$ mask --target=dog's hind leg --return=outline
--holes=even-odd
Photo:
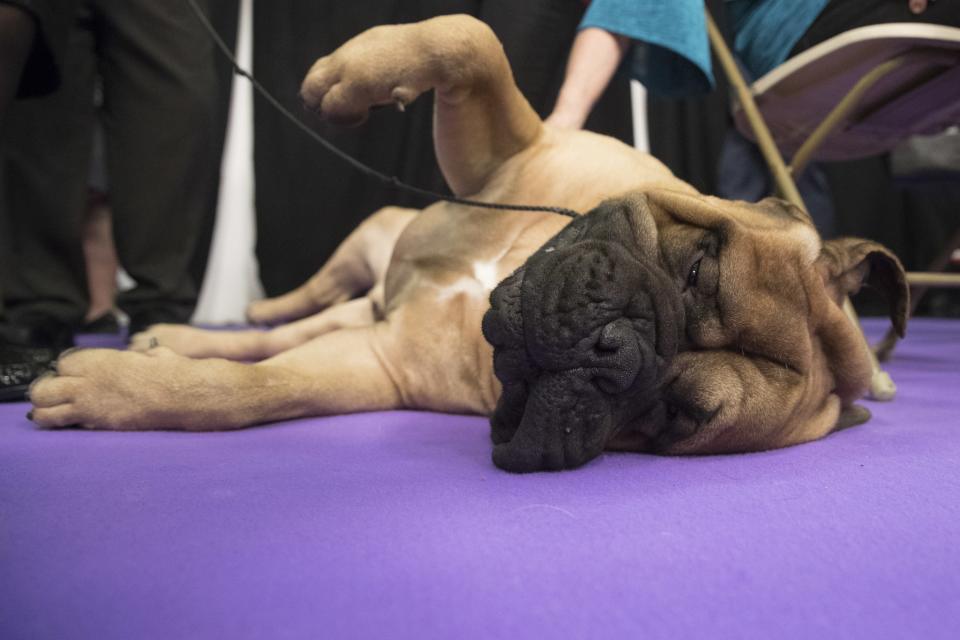
[[[303,318],[355,297],[382,283],[397,239],[408,224],[416,214],[417,210],[398,207],[384,207],[368,217],[344,241],[319,271],[300,287],[284,295],[251,303],[247,311],[248,319],[255,324],[275,324]]]
[[[379,293],[375,291],[369,295],[337,304],[306,318],[265,330],[256,329],[240,330],[213,330],[185,325],[165,324],[155,325],[131,338],[130,350],[145,352],[157,346],[167,347],[178,354],[193,358],[221,358],[240,361],[259,361],[295,347],[323,334],[340,329],[373,325],[375,321],[377,304],[374,300]]]
[[[303,83],[301,93],[307,105],[332,121],[355,125],[366,119],[370,106],[394,104],[401,108],[426,91],[436,89],[434,138],[440,169],[456,195],[468,195],[479,191],[498,167],[515,154],[529,147],[542,133],[542,122],[517,88],[502,46],[490,28],[479,20],[465,15],[439,17],[413,24],[378,26],[353,38],[330,55],[320,59],[312,66]]]
[[[400,408],[403,396],[387,368],[379,346],[380,323],[369,327],[334,331],[261,364],[246,364],[219,359],[190,359],[161,346],[145,353],[99,349],[74,350],[64,355],[57,364],[57,373],[37,379],[30,391],[33,421],[42,427],[80,426],[93,429],[136,430],[164,429],[202,431],[231,429],[297,417]]]
[[[197,358],[212,357],[251,361],[266,358],[327,332],[341,328],[365,326],[374,323],[375,307],[382,304],[382,286],[393,249],[398,237],[418,211],[397,207],[386,207],[371,215],[352,232],[323,267],[307,282],[290,293],[274,298],[253,303],[247,311],[254,322],[275,323],[292,320],[297,322],[267,330],[215,331],[185,325],[165,324],[154,325],[131,337],[130,346],[133,351],[146,351],[156,344],[167,347],[179,354]]]

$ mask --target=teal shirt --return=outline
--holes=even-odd
[[[596,27],[628,37],[634,42],[624,63],[626,71],[653,92],[669,96],[681,96],[709,91],[714,85],[703,0],[592,0],[579,28]],[[829,0],[726,0],[727,16],[734,35],[733,49],[752,78],[758,78],[784,61],[797,42]]]

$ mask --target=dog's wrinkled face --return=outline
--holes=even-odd
[[[491,294],[491,308],[483,319],[483,333],[494,348],[494,369],[504,388],[492,420],[495,464],[512,472],[576,467],[599,455],[613,434],[658,407],[660,382],[672,357],[677,351],[684,320],[679,288],[661,267],[652,216],[625,203],[610,202],[571,223],[526,261],[525,265],[501,283]]]
[[[841,301],[865,282],[876,285],[890,298],[895,327],[903,332],[908,294],[902,269],[895,257],[874,242],[847,239],[822,243],[805,212],[773,198],[754,204],[659,190],[609,201],[567,226],[494,290],[483,324],[484,334],[494,348],[494,371],[504,387],[491,421],[496,465],[512,471],[571,468],[589,461],[606,448],[669,453],[715,453],[769,449],[819,438],[851,417],[852,403],[866,391],[871,367],[857,328],[842,314]]]

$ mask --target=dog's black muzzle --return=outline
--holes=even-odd
[[[492,291],[490,308],[483,318],[483,333],[494,348],[494,370],[504,389],[491,419],[494,463],[504,470],[520,472],[574,468],[601,454],[609,438],[624,426],[651,410],[658,402],[661,377],[677,349],[684,319],[679,289],[658,264],[657,251],[643,250],[637,236],[636,216],[649,216],[643,200],[629,204],[608,202],[568,225]]]

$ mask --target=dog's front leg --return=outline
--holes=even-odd
[[[468,195],[480,190],[493,172],[507,159],[531,145],[543,131],[541,121],[517,88],[501,44],[488,26],[469,15],[440,17],[414,24],[375,27],[350,40],[330,55],[320,59],[312,66],[303,83],[302,95],[307,105],[331,120],[347,124],[358,124],[364,121],[371,106],[395,104],[401,108],[426,91],[436,89],[434,138],[439,165],[448,183],[457,195]]]
[[[296,417],[397,408],[401,399],[376,350],[376,332],[370,327],[336,331],[273,359],[253,365],[218,359],[190,359],[161,346],[143,353],[102,349],[73,350],[60,358],[56,374],[40,378],[31,388],[32,418],[39,426],[51,428],[75,425],[95,429],[132,430],[168,429],[198,431],[225,430]]]

